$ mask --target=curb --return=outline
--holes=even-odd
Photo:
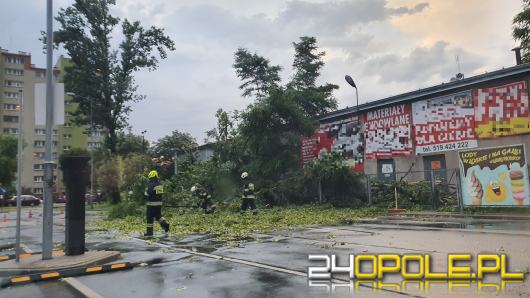
[[[9,255],[0,255],[0,262],[11,260],[16,258],[16,256],[15,254],[11,254]],[[23,258],[38,254],[42,253],[40,252],[26,252],[20,254],[20,258]],[[52,253],[54,255],[64,254],[64,250],[53,250]]]
[[[68,269],[35,274],[24,275],[5,278],[2,281],[0,287],[4,288],[7,287],[16,285],[55,279],[77,276],[101,273],[105,273],[113,271],[132,269],[134,266],[132,263],[127,262],[123,263],[118,263],[106,265],[92,266],[81,268]]]

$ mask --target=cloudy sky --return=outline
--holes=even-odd
[[[175,130],[190,132],[202,144],[206,131],[215,126],[215,111],[220,107],[226,110],[242,109],[249,103],[249,99],[240,97],[239,82],[232,67],[234,53],[238,47],[245,47],[262,55],[284,68],[282,75],[285,82],[290,78],[293,51],[290,43],[305,35],[315,36],[321,48],[327,52],[322,80],[341,86],[336,93],[340,108],[355,105],[355,93],[344,80],[344,74],[351,74],[359,88],[360,102],[370,101],[448,81],[458,70],[455,56],[459,57],[462,72],[468,77],[515,64],[511,50],[516,44],[511,37],[511,19],[521,8],[521,0],[295,0],[291,1],[275,0],[118,0],[113,10],[118,17],[141,21],[145,25],[162,26],[176,43],[176,48],[155,72],[143,72],[136,74],[140,93],[147,95],[147,100],[134,104],[129,123],[135,133],[146,129],[149,140],[155,140]],[[40,30],[45,30],[45,0],[3,0],[0,12],[0,47],[10,50],[31,52],[35,65],[46,66],[38,39]],[[70,5],[74,0],[54,0],[54,10]]]

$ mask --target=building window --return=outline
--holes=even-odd
[[[43,170],[43,166],[45,165],[41,164],[34,164],[33,167],[35,171],[41,171]]]
[[[18,69],[6,68],[5,70],[5,74],[8,75],[23,76],[24,74],[24,70],[20,69]]]
[[[34,158],[40,159],[44,159],[44,152],[34,152],[33,154]]]
[[[89,135],[91,137],[100,137],[102,136],[102,132],[100,131],[92,131],[94,132],[90,132]]]
[[[101,143],[97,142],[88,142],[88,147],[91,149],[97,149],[101,148]]]
[[[34,143],[34,147],[37,148],[43,148],[45,145],[45,141],[35,141]]]
[[[37,182],[42,182],[43,180],[43,176],[34,176],[34,180],[32,181]]]
[[[43,194],[43,188],[33,188],[33,194],[39,195]]]
[[[72,100],[65,100],[65,105],[70,105],[74,103]]]
[[[46,132],[45,129],[35,129],[35,135],[45,135]]]
[[[18,134],[18,129],[16,128],[4,128],[3,131],[4,134]]]
[[[4,97],[10,99],[18,99],[18,95],[19,96],[17,92],[4,92]]]
[[[5,104],[3,105],[4,109],[4,110],[17,111],[18,109],[18,105],[16,104]]]
[[[43,71],[37,71],[35,74],[36,77],[39,78],[45,78],[45,72]]]
[[[71,150],[71,146],[63,146],[63,151],[67,151]]]
[[[71,128],[72,126],[73,125],[69,122],[68,122],[64,124],[64,127],[67,128]]]
[[[58,130],[54,129],[56,130],[53,130],[53,134],[55,137],[58,133]]]
[[[18,56],[7,56],[5,57],[5,61],[6,63],[15,64],[22,64],[23,62],[23,58]]]
[[[17,81],[9,80],[5,80],[5,87],[23,87],[24,85],[23,81]]]
[[[5,122],[18,123],[18,116],[14,116],[4,115],[3,117],[3,121]]]
[[[63,138],[66,139],[71,139],[72,138],[72,134],[63,134]]]

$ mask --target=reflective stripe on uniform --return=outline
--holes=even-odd
[[[162,206],[162,202],[156,201],[158,202],[147,202],[146,205],[149,206]]]
[[[154,187],[155,193],[155,194],[159,195],[157,194],[162,194],[164,193],[163,186],[161,185],[156,186]]]
[[[242,195],[242,198],[251,199],[255,199],[255,195]]]
[[[147,227],[153,227],[153,224],[147,224]]]

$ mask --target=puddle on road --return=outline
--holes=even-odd
[[[530,231],[530,221],[470,221],[454,222],[418,221],[394,220],[396,219],[389,221],[373,221],[372,224],[393,225],[417,227],[434,228],[450,228],[457,229],[480,230],[492,230],[515,231]]]

